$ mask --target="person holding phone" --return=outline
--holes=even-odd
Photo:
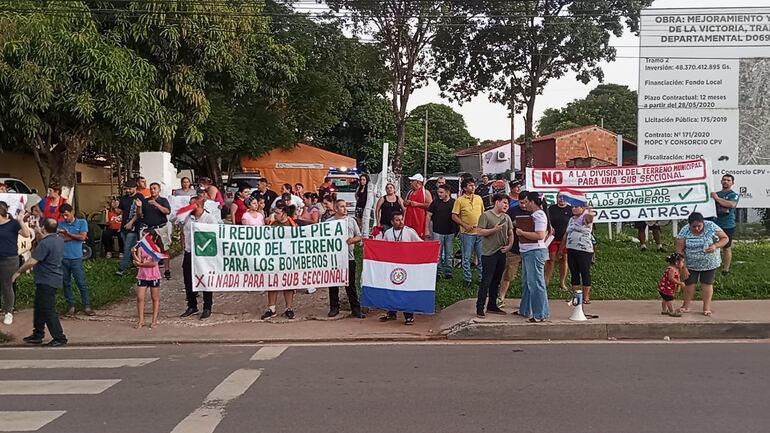
[[[494,194],[491,200],[494,206],[489,210],[484,212],[479,219],[477,229],[478,234],[482,239],[482,252],[481,259],[484,272],[481,277],[481,281],[479,286],[476,307],[476,314],[480,317],[485,317],[484,305],[486,304],[486,312],[496,314],[506,314],[497,304],[499,288],[506,265],[506,253],[512,249],[514,237],[513,224],[507,213],[509,200],[507,194]]]

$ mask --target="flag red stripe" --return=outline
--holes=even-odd
[[[368,239],[364,239],[364,260],[371,260],[385,262],[409,264],[418,264],[435,263],[438,259],[440,245],[438,241],[410,242],[396,242]]]

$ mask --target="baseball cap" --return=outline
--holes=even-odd
[[[420,174],[419,173],[414,175],[409,178],[410,181],[417,181],[423,183],[424,183],[424,177]]]

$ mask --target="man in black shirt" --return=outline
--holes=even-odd
[[[437,270],[439,279],[442,275],[448,279],[452,278],[453,266],[453,244],[457,227],[452,218],[452,210],[454,206],[455,199],[451,198],[451,189],[445,184],[437,187],[437,191],[439,199],[432,201],[427,210],[426,226],[425,231],[425,238],[429,237],[430,230],[432,221],[432,239],[440,241],[440,256]]]
[[[565,201],[561,195],[557,195],[557,204],[549,205],[548,212],[549,221],[554,230],[554,239],[549,246],[549,259],[545,265],[545,270],[546,286],[550,283],[554,268],[557,262],[559,262],[560,288],[566,291],[569,289],[566,283],[568,265],[566,258],[563,254],[559,254],[559,248],[566,232],[569,221],[572,216],[572,207]]]
[[[137,232],[139,228],[139,216],[137,212],[137,203],[143,204],[146,200],[141,194],[137,193],[137,184],[135,180],[128,180],[124,185],[124,195],[120,197],[119,206],[122,212],[122,227],[120,233],[124,246],[123,257],[116,272],[116,275],[122,276],[125,270],[129,267],[132,262],[132,257],[131,250],[135,245],[137,241]]]
[[[169,215],[171,210],[171,206],[166,198],[160,197],[160,183],[152,183],[150,186],[150,196],[138,209],[141,218],[140,229],[145,228],[158,234],[160,240],[159,247],[163,253],[167,252],[171,244],[171,237],[167,225]],[[164,260],[164,265],[165,271],[164,276],[167,280],[171,280],[170,264],[170,260]]]
[[[515,279],[518,273],[518,269],[521,263],[521,257],[519,247],[519,238],[514,229],[514,241],[511,249],[506,255],[506,264],[500,286],[497,302],[497,306],[502,308],[511,282]],[[527,191],[520,191],[517,197],[517,204],[509,208],[507,212],[513,223],[515,229],[516,223],[516,217],[521,216],[526,216],[532,213],[525,210],[527,203]]]
[[[256,199],[262,197],[264,198],[265,203],[265,207],[264,212],[267,217],[271,214],[271,208],[274,202],[278,197],[277,193],[269,189],[268,188],[268,180],[265,178],[259,178],[258,185],[256,190],[252,192],[251,196]]]

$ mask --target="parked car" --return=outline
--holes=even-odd
[[[27,210],[38,203],[41,199],[36,189],[30,187],[20,179],[8,177],[0,177],[0,183],[4,183],[7,187],[8,193],[15,194],[22,194],[26,195],[25,206]]]
[[[230,179],[226,182],[226,186],[224,194],[225,205],[228,210],[233,201],[240,185],[244,184],[250,187],[251,190],[257,189],[258,182],[262,177],[259,171],[253,172],[242,172],[234,173]]]

